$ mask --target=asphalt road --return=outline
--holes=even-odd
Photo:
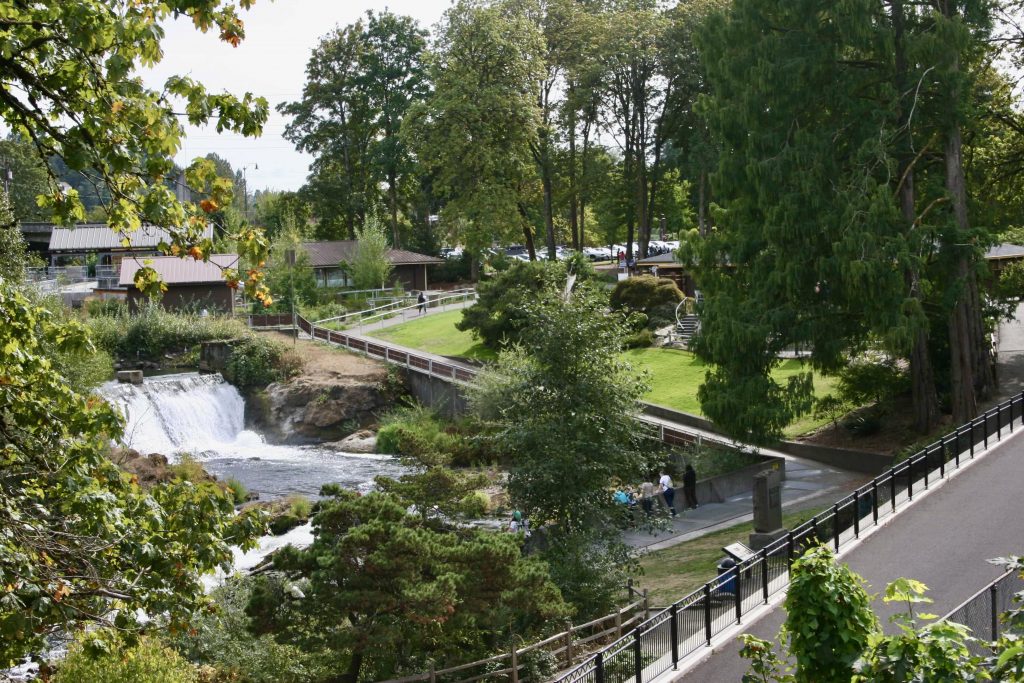
[[[868,581],[870,593],[879,594],[895,578],[908,577],[924,581],[934,602],[927,610],[938,614],[947,613],[1001,574],[1003,569],[985,562],[988,558],[1024,553],[1024,507],[1021,503],[1024,486],[1024,429],[939,488],[901,512],[887,525],[841,558]],[[681,677],[686,682],[732,683],[740,680],[748,662],[738,657],[738,645],[733,641]],[[780,606],[752,626],[748,631],[760,637],[773,640],[785,617],[785,610]],[[899,606],[884,604],[879,596],[874,605],[883,623]]]

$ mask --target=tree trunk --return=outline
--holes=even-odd
[[[576,114],[574,108],[570,113],[568,127],[568,146],[569,152],[568,163],[569,203],[569,217],[572,248],[578,252],[581,248],[578,207],[579,203],[579,190],[577,182],[577,159],[576,136]]]
[[[401,248],[401,243],[397,217],[398,210],[397,187],[397,177],[392,169],[388,174],[388,189],[390,216],[392,235],[392,246],[396,249]]]
[[[928,329],[923,327],[914,334],[910,356],[912,391],[912,408],[915,430],[921,434],[929,433],[939,418],[939,407],[932,364],[928,347]],[[910,140],[911,132],[909,125],[910,107],[903,103],[900,115],[902,134],[898,143],[899,175],[902,179],[898,194],[898,200],[906,231],[912,230],[917,220],[916,207],[916,190],[913,164],[914,156]],[[899,92],[908,93],[908,66],[905,50],[905,16],[902,0],[892,0],[891,5],[895,52],[896,82]],[[904,275],[909,295],[919,301],[922,297],[917,273],[910,270]]]
[[[529,215],[524,205],[519,202],[518,210],[522,220],[522,227],[524,234],[525,245],[527,248],[530,261],[536,261],[536,253],[533,233],[530,226]]]
[[[708,234],[705,209],[705,190],[707,175],[705,171],[701,170],[698,181],[698,229],[700,236],[704,237]]]
[[[548,255],[548,259],[553,261],[557,259],[556,252],[555,237],[553,219],[553,194],[550,164],[546,162],[542,182],[543,192],[544,214]]]

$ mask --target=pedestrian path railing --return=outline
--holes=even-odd
[[[910,501],[974,458],[977,453],[1018,429],[1024,406],[1024,392],[1000,404],[899,463],[757,553],[636,626],[635,630],[600,650],[574,668],[552,679],[558,683],[646,683],[676,668],[684,659],[712,645],[714,638],[732,626],[742,624],[744,618],[789,585],[792,561],[806,548],[815,543],[828,543],[838,551],[859,537],[863,531],[899,513]],[[981,612],[979,617],[969,616],[972,621],[988,619],[991,626],[991,612]]]
[[[992,645],[999,639],[1002,625],[1000,616],[1014,606],[1014,596],[1024,590],[1024,578],[1019,570],[1012,570],[1005,573],[943,617],[944,620],[968,626],[976,640],[968,642],[968,648],[975,656],[986,656],[993,654]]]

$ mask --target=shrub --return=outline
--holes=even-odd
[[[478,518],[486,515],[490,507],[490,499],[488,495],[481,491],[475,491],[466,495],[460,502],[460,506],[464,514],[469,517],[474,517]]]
[[[246,502],[248,498],[249,492],[248,488],[241,482],[237,479],[232,477],[225,480],[225,485],[231,493],[236,505],[240,505]]]
[[[94,299],[85,302],[85,308],[88,315],[92,317],[111,316],[126,316],[128,312],[126,303],[122,300],[118,299]]]
[[[241,389],[251,389],[263,387],[271,383],[284,380],[298,373],[301,369],[301,360],[283,344],[258,336],[249,334],[234,343],[223,373],[227,380]]]
[[[485,459],[476,442],[455,426],[446,425],[428,410],[421,407],[412,407],[399,410],[385,417],[377,435],[377,451],[410,458],[426,466],[438,466],[443,465],[466,466]]]
[[[471,332],[487,347],[494,350],[519,341],[528,320],[527,307],[536,301],[538,293],[544,290],[564,290],[568,269],[564,262],[537,261],[531,262],[515,261],[507,270],[498,272],[490,280],[481,282],[478,288],[478,299],[473,305],[463,310],[462,319],[455,325],[458,329]],[[582,282],[587,280],[589,272],[578,272],[578,280]]]
[[[132,359],[140,358],[154,360],[171,351],[179,351],[190,348],[204,341],[232,339],[248,336],[250,332],[243,321],[226,316],[203,316],[191,314],[169,312],[154,304],[146,304],[136,315],[129,315],[125,309],[111,315],[92,317],[87,321],[94,343],[102,349],[115,356]]]
[[[610,307],[614,310],[621,310],[643,312],[653,321],[649,324],[656,325],[661,321],[674,319],[674,307],[684,298],[684,294],[672,280],[664,278],[657,278],[650,276],[642,276],[623,280],[617,283],[610,296]]]
[[[79,637],[72,646],[53,679],[54,683],[187,683],[195,683],[197,677],[194,668],[176,652],[151,637],[141,637],[136,644],[130,644],[114,631],[94,631]]]
[[[468,280],[471,274],[472,257],[468,252],[464,252],[459,258],[451,258],[445,259],[445,263],[437,265],[428,266],[428,282],[440,282],[453,283]]]
[[[289,512],[296,517],[305,520],[309,518],[312,510],[312,502],[304,496],[298,495],[288,497],[289,505]]]
[[[623,349],[645,348],[649,347],[654,343],[655,339],[653,331],[649,329],[643,329],[628,336],[623,339]]]
[[[170,641],[174,648],[190,660],[204,667],[204,680],[219,683],[237,682],[254,683],[302,683],[321,679],[317,666],[311,657],[295,646],[279,644],[269,635],[255,636],[250,629],[250,620],[244,613],[252,592],[253,577],[230,578],[210,595],[217,609],[197,616],[192,622],[191,629],[177,632]]]
[[[884,410],[892,399],[910,390],[910,380],[905,368],[897,360],[890,357],[865,357],[854,359],[839,373],[838,393],[841,398],[855,406],[874,403]]]
[[[196,484],[198,484],[210,481],[210,476],[205,470],[202,464],[192,455],[187,453],[184,453],[179,456],[178,462],[168,467],[168,468],[176,478]]]

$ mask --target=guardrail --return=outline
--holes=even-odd
[[[1014,422],[1024,413],[1024,396],[1022,392],[948,434],[835,503],[830,509],[789,532],[783,537],[637,626],[634,631],[603,649],[574,669],[554,679],[558,683],[606,683],[645,683],[676,668],[681,660],[712,643],[713,639],[788,586],[792,561],[805,548],[817,542],[827,542],[838,550],[859,537],[862,531],[896,514],[912,500],[915,494],[927,489],[974,457],[978,446],[988,447],[990,440],[998,441],[1014,431]]]
[[[992,646],[1000,637],[1000,616],[1014,606],[1013,599],[1016,594],[1024,589],[1024,579],[1019,571],[1007,571],[990,584],[982,589],[944,616],[943,620],[965,625],[970,628],[977,640],[970,641],[967,646],[973,655],[984,656],[995,654]]]
[[[380,318],[381,319],[389,317],[397,313],[414,309],[420,305],[416,298],[412,296],[407,296],[383,305],[314,321],[316,325],[332,322],[346,323],[350,318],[356,318],[360,324]],[[466,288],[453,291],[441,297],[428,299],[426,303],[429,308],[444,307],[450,303],[461,302],[476,297],[475,289]]]

